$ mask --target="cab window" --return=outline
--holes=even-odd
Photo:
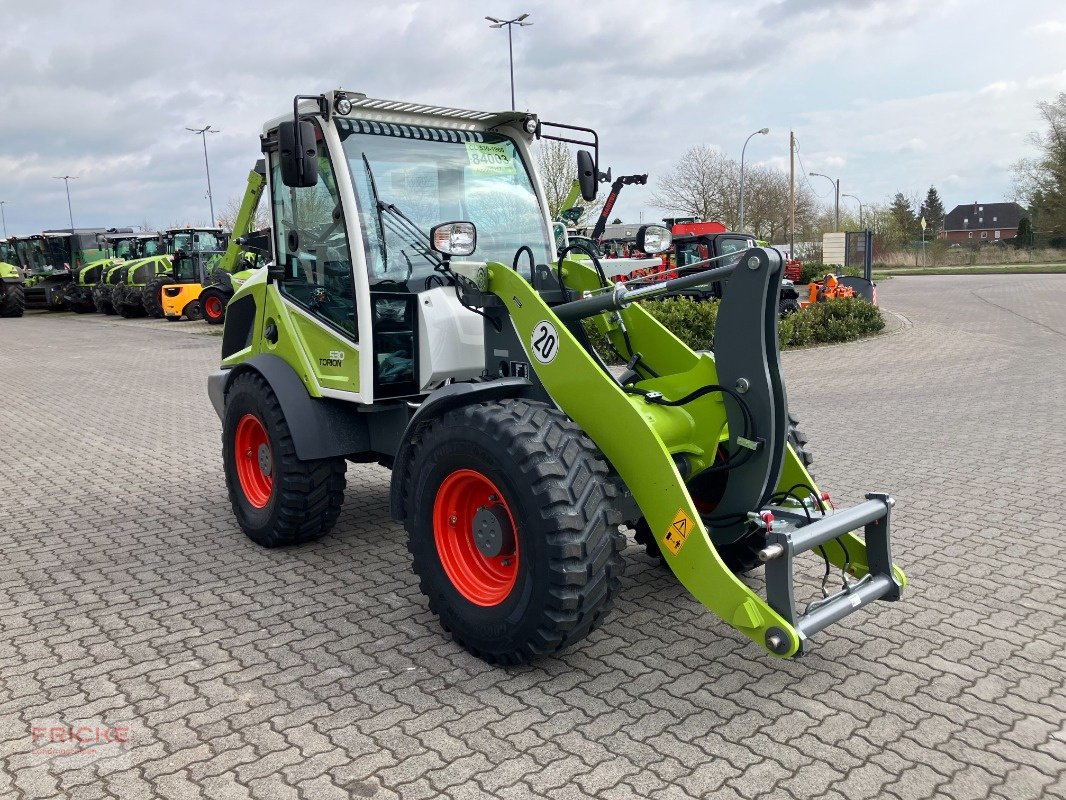
[[[354,341],[358,340],[351,254],[334,172],[322,134],[316,123],[316,138],[318,146],[318,182],[314,187],[294,188],[283,185],[278,153],[271,153],[271,186],[273,194],[276,246],[279,266],[284,268],[285,278],[278,283],[280,292],[288,299]]]

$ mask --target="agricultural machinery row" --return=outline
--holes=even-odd
[[[230,296],[265,261],[269,251],[269,234],[251,230],[265,180],[262,161],[249,174],[247,190],[231,232],[217,227],[184,227],[155,232],[139,232],[129,228],[48,230],[38,234],[0,240],[0,317],[20,317],[26,309],[117,315],[127,318],[148,316],[173,321],[206,319],[209,323],[222,324]]]

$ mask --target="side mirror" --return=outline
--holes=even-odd
[[[433,227],[430,231],[430,239],[433,249],[437,252],[447,256],[469,256],[476,250],[476,228],[473,222],[458,221],[443,223]]]
[[[313,124],[308,121],[287,121],[280,124],[278,130],[279,156],[282,180],[285,186],[295,188],[304,188],[316,186],[318,178],[317,173],[318,169],[317,148]]]
[[[582,197],[587,202],[592,202],[596,199],[599,174],[592,156],[587,150],[579,150],[577,155],[578,180]]]
[[[670,250],[672,243],[672,232],[664,226],[656,224],[649,224],[639,228],[636,238],[636,248],[650,255],[658,254]]]

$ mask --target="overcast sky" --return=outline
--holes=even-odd
[[[344,87],[377,97],[492,110],[509,106],[506,32],[489,28],[483,16],[515,16],[528,10],[532,26],[514,30],[517,103],[546,119],[595,127],[601,135],[602,161],[618,174],[648,172],[652,185],[691,145],[710,144],[738,157],[746,135],[766,125],[772,132],[748,145],[747,162],[787,167],[789,128],[798,136],[802,169],[841,177],[842,190],[870,203],[888,201],[896,190],[917,194],[936,184],[948,209],[961,202],[1003,200],[1010,194],[1010,163],[1033,152],[1026,134],[1039,127],[1034,104],[1066,90],[1066,4],[1059,0],[935,0],[657,0],[369,2],[365,0],[302,2],[60,0],[0,0],[0,195],[11,235],[68,226],[63,182],[52,178],[69,173],[76,226],[203,223],[209,218],[201,141],[184,128],[210,124],[222,131],[208,140],[216,210],[241,193],[257,152],[261,122],[291,108],[292,95]],[[615,209],[626,221],[663,216],[650,203],[651,187],[628,187]],[[830,183],[812,177],[812,189],[831,203]]]

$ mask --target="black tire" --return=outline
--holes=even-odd
[[[406,522],[414,569],[430,608],[457,643],[486,662],[497,664],[525,663],[578,642],[603,621],[613,604],[623,570],[624,537],[618,529],[620,516],[614,505],[615,486],[607,480],[608,468],[597,449],[573,422],[558,410],[538,402],[516,400],[463,407],[445,414],[418,433],[404,479]],[[495,507],[509,512],[517,555],[512,585],[492,604],[475,604],[456,586],[443,565],[434,532],[435,504],[445,481],[467,470],[490,480],[502,496]]]
[[[779,316],[783,318],[799,311],[801,307],[797,299],[784,299],[780,301],[779,308]]]
[[[226,306],[229,300],[229,295],[216,287],[208,287],[201,292],[199,300],[204,319],[211,325],[224,324]]]
[[[198,321],[203,320],[204,316],[201,304],[199,300],[194,300],[187,304],[183,310],[183,316],[190,321]]]
[[[117,312],[122,318],[127,319],[145,317],[144,309],[139,304],[124,302],[116,307]]]
[[[162,294],[163,286],[174,283],[174,277],[169,273],[161,273],[151,278],[141,291],[142,305],[148,317],[159,318],[163,317]]]
[[[0,318],[14,318],[23,316],[25,308],[25,296],[23,287],[19,284],[2,284],[0,287]]]
[[[346,461],[342,458],[330,458],[303,462],[297,458],[291,433],[276,395],[262,376],[254,372],[246,372],[234,378],[226,394],[223,421],[223,460],[229,497],[233,511],[243,532],[257,544],[270,548],[302,544],[318,539],[330,531],[338,518],[344,498]],[[236,438],[239,423],[247,415],[253,416],[266,431],[272,483],[268,501],[258,507],[251,501],[239,477]]]
[[[93,293],[93,300],[96,311],[103,314],[112,315],[116,313],[109,296],[105,294],[105,290],[101,287],[95,287]]]
[[[747,573],[760,564],[757,554],[766,544],[764,534],[760,531],[756,531],[731,543],[717,546],[718,554],[728,569],[735,573]],[[803,465],[808,470],[813,458],[806,448],[808,438],[798,427],[798,419],[789,411],[788,443],[792,445]],[[647,554],[665,566],[666,560],[660,549],[645,520],[641,518],[634,527],[634,537],[636,542],[643,545]]]

